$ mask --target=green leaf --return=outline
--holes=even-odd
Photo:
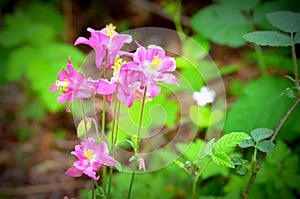
[[[261,151],[266,153],[273,152],[275,149],[275,144],[272,142],[268,140],[264,140],[260,142],[259,142],[257,146],[257,148]]]
[[[236,173],[240,174],[238,175],[242,175],[246,174],[247,170],[247,167],[244,165],[239,165],[236,169]]]
[[[234,8],[242,10],[247,10],[247,11],[252,9],[261,1],[259,0],[250,0],[252,1],[246,0],[213,0],[216,2],[221,2],[222,4],[226,4],[231,7]]]
[[[241,158],[237,156],[233,156],[230,158],[233,164],[236,165],[241,165],[247,162],[247,160],[241,159]]]
[[[115,167],[120,173],[122,170],[122,166],[120,162],[116,160],[116,164]]]
[[[295,34],[294,41],[294,42],[300,44],[300,31],[299,31]]]
[[[230,148],[234,147],[239,144],[242,140],[246,139],[250,139],[251,138],[248,134],[241,132],[233,132],[229,134],[227,134],[223,136],[218,140],[214,146],[213,151],[215,153],[221,152],[225,152],[229,150]]]
[[[212,155],[212,150],[215,144],[215,138],[212,139],[208,142],[206,143],[203,149],[200,153],[199,158],[203,158],[208,155]]]
[[[206,56],[208,55],[209,48],[209,44],[204,38],[199,35],[196,35],[183,41],[182,47],[183,55],[189,59],[187,60],[198,61],[202,59]],[[198,39],[199,41],[199,42],[197,41]]]
[[[88,118],[86,118],[86,123],[85,125],[85,120],[83,119],[80,121],[77,127],[77,137],[79,138],[87,134],[88,134],[89,130],[90,131],[92,123],[92,119]]]
[[[243,40],[242,36],[251,30],[251,26],[250,24],[240,10],[231,6],[227,4],[214,4],[204,8],[199,11],[192,17],[191,22],[191,27],[197,32],[216,43],[223,45],[228,45],[232,47],[240,47],[247,43]]]
[[[244,88],[242,94],[239,98],[227,112],[224,127],[224,132],[241,131],[249,132],[256,128],[264,127],[272,129],[275,129],[281,119],[286,113],[294,101],[294,100],[280,94],[288,87],[292,87],[292,83],[287,79],[271,77],[265,77],[259,79],[253,80],[247,85]],[[281,132],[290,132],[288,133],[279,133],[278,136],[287,139],[292,140],[299,136],[299,130],[300,118],[298,117],[300,109],[297,107],[292,113],[282,128]]]
[[[293,12],[289,11],[277,11],[279,12],[275,12],[267,14],[267,18],[273,26],[274,26],[285,32],[290,32],[288,33],[297,32],[300,30],[300,14],[298,13]]]
[[[252,139],[245,139],[238,145],[242,148],[246,148],[254,146],[254,143]]]
[[[281,47],[291,46],[292,44],[290,37],[288,35],[275,31],[254,31],[256,32],[251,32],[244,35],[243,38],[249,42],[251,42],[255,43],[259,45],[266,46],[283,46]]]
[[[258,142],[267,138],[271,136],[274,132],[273,130],[266,128],[259,128],[252,130],[250,133],[255,142]]]
[[[211,113],[209,108],[208,107],[192,106],[190,108],[190,117],[193,123],[198,126],[201,127],[209,127],[211,122]]]
[[[219,165],[224,166],[231,168],[234,168],[234,164],[231,161],[228,155],[227,155],[223,152],[219,152],[214,154],[213,154],[212,158],[213,162]]]

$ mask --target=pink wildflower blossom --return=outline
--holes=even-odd
[[[80,177],[84,174],[96,180],[99,180],[100,176],[96,176],[96,171],[98,170],[105,165],[108,166],[114,166],[116,165],[116,161],[113,157],[109,156],[109,150],[105,142],[100,142],[98,146],[95,146],[95,141],[93,138],[89,138],[86,142],[80,142],[80,144],[75,146],[75,151],[70,152],[78,158],[78,160],[74,162],[72,167],[68,169],[65,173],[70,176],[76,177]]]
[[[96,56],[96,67],[101,68],[103,64],[103,60],[106,59],[107,66],[105,67],[109,67],[114,61],[119,52],[125,43],[129,43],[132,41],[132,37],[130,35],[124,34],[120,34],[115,31],[116,27],[111,24],[110,24],[105,27],[99,31],[93,30],[95,29],[90,28],[86,29],[91,33],[91,37],[88,39],[81,37],[80,37],[75,41],[74,45],[83,44],[89,45],[90,46],[95,50]]]
[[[56,82],[51,85],[50,90],[51,92],[55,92],[59,89],[63,91],[60,93],[58,98],[57,99],[58,103],[64,103],[65,101],[69,101],[66,108],[67,112],[70,112],[70,103],[76,98],[88,98],[95,94],[95,88],[96,84],[91,81],[87,80],[84,79],[84,75],[73,68],[70,58],[69,57],[67,67],[68,71],[67,72],[64,68],[58,75],[58,80],[56,80]]]
[[[126,97],[127,99],[125,104],[129,107],[132,105],[132,101],[137,97],[144,94],[144,88],[147,87],[147,92],[146,96],[153,99],[160,93],[161,89],[156,83],[161,82],[169,84],[174,84],[179,85],[176,77],[169,72],[175,71],[176,67],[175,61],[173,57],[167,56],[166,57],[165,52],[161,47],[154,45],[150,45],[147,49],[141,46],[139,46],[137,50],[133,55],[133,61],[129,62],[122,67],[121,73],[125,70],[124,76],[120,77],[121,93],[118,93],[119,99],[124,103]]]

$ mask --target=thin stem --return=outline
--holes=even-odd
[[[292,49],[292,59],[294,68],[295,84],[298,90],[299,88],[300,90],[299,85],[298,71],[297,62],[296,53],[295,49],[295,45],[294,40],[293,33],[291,33]]]
[[[195,180],[193,180],[192,190],[193,194],[193,199],[196,199],[197,197],[197,192],[196,187],[197,181]]]
[[[92,199],[94,199],[94,181],[95,180],[91,179],[92,193]]]
[[[85,114],[85,112],[83,99],[80,99],[80,101],[83,117],[84,121],[85,133],[85,138],[87,141],[88,137],[87,124],[86,112]]]
[[[137,139],[136,152],[137,155],[139,151],[139,149],[140,134],[142,122],[144,109],[145,102],[147,91],[147,86],[145,86],[144,91],[143,97],[141,110],[140,114],[140,118],[138,130]],[[135,171],[133,171],[131,178],[127,199],[130,199],[131,194],[134,180],[135,176]],[[136,170],[137,164],[137,159],[135,159],[134,162],[134,170]]]
[[[118,129],[119,124],[119,120],[120,108],[120,101],[118,101],[117,114],[116,128],[115,137],[113,144],[115,145],[117,140],[118,135],[118,131],[119,127]]]
[[[262,50],[261,46],[260,46],[256,44],[254,44],[254,48],[256,56],[258,59],[258,61],[259,67],[261,71],[263,76],[268,76],[268,74],[266,66],[264,59],[262,55]]]
[[[103,94],[103,101],[102,116],[102,140],[104,140],[105,136],[105,120],[106,104],[106,98]],[[104,166],[102,170],[102,184],[104,192],[106,193],[106,166]]]
[[[103,94],[103,101],[102,116],[102,139],[104,139],[105,135],[105,120],[106,106],[106,98]]]
[[[136,148],[137,146],[136,153],[140,152],[139,151],[139,147],[140,135],[142,123],[144,108],[146,96],[147,90],[147,86],[145,86],[144,91],[143,97],[141,110],[140,114],[140,118],[138,119],[140,119],[139,124],[137,138],[137,144]]]
[[[131,176],[130,184],[129,189],[129,190],[128,194],[127,199],[130,199],[133,185],[134,180],[135,176],[135,172],[133,172]],[[134,164],[134,169],[135,169],[137,165],[136,162],[137,162],[135,159]]]
[[[246,199],[248,198],[249,193],[251,189],[257,174],[260,168],[262,163],[266,157],[267,155],[267,153],[264,153],[257,162],[257,163],[254,169],[255,169],[255,172],[253,172],[250,178],[248,185],[244,194],[243,193],[243,198]],[[290,108],[282,119],[281,119],[279,124],[275,130],[274,133],[270,139],[271,142],[273,142],[278,133],[282,126],[300,101],[300,97],[299,97]]]

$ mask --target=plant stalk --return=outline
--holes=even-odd
[[[244,194],[243,193],[243,198],[246,199],[248,198],[249,193],[251,189],[257,174],[260,168],[262,163],[266,157],[267,155],[267,153],[263,153],[263,154],[257,162],[257,163],[254,169],[255,169],[256,172],[253,172],[250,178],[248,185]],[[274,132],[271,138],[270,139],[271,142],[273,142],[279,131],[287,119],[298,104],[300,101],[300,97],[297,98],[297,99],[287,112],[284,117],[280,120],[280,122]]]
[[[137,143],[135,151],[136,154],[140,153],[139,152],[139,148],[140,134],[142,122],[144,109],[145,102],[147,91],[147,86],[145,86],[143,97],[141,110],[140,114],[140,118],[137,137]],[[129,189],[128,195],[127,199],[130,199],[131,194],[134,180],[135,176],[135,171],[133,171],[131,178]],[[137,164],[137,159],[135,159],[134,162],[134,170],[136,170]]]
[[[291,33],[292,49],[291,47],[292,55],[292,59],[294,68],[295,84],[298,90],[300,89],[299,84],[298,72],[297,61],[296,55],[295,46],[294,40],[293,33]]]

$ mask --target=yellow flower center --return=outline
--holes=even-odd
[[[114,25],[110,23],[109,25],[106,25],[106,34],[111,37],[115,36],[114,35],[114,30],[116,29],[116,25],[115,27]]]
[[[89,149],[85,151],[84,152],[84,157],[85,157],[89,160],[93,159],[94,157],[94,150]]]
[[[67,92],[69,84],[70,84],[70,81],[68,79],[64,79],[64,81],[62,81],[56,80],[56,81],[55,85],[61,89],[62,89],[62,90],[64,93]]]
[[[158,65],[160,64],[162,60],[157,56],[154,56],[154,58],[151,63],[152,68],[155,70],[156,70]]]
[[[118,56],[117,56],[114,61],[114,65],[112,67],[113,71],[114,70],[113,74],[115,77],[118,76],[119,73],[122,66],[122,65],[126,63],[126,61],[124,60]]]

